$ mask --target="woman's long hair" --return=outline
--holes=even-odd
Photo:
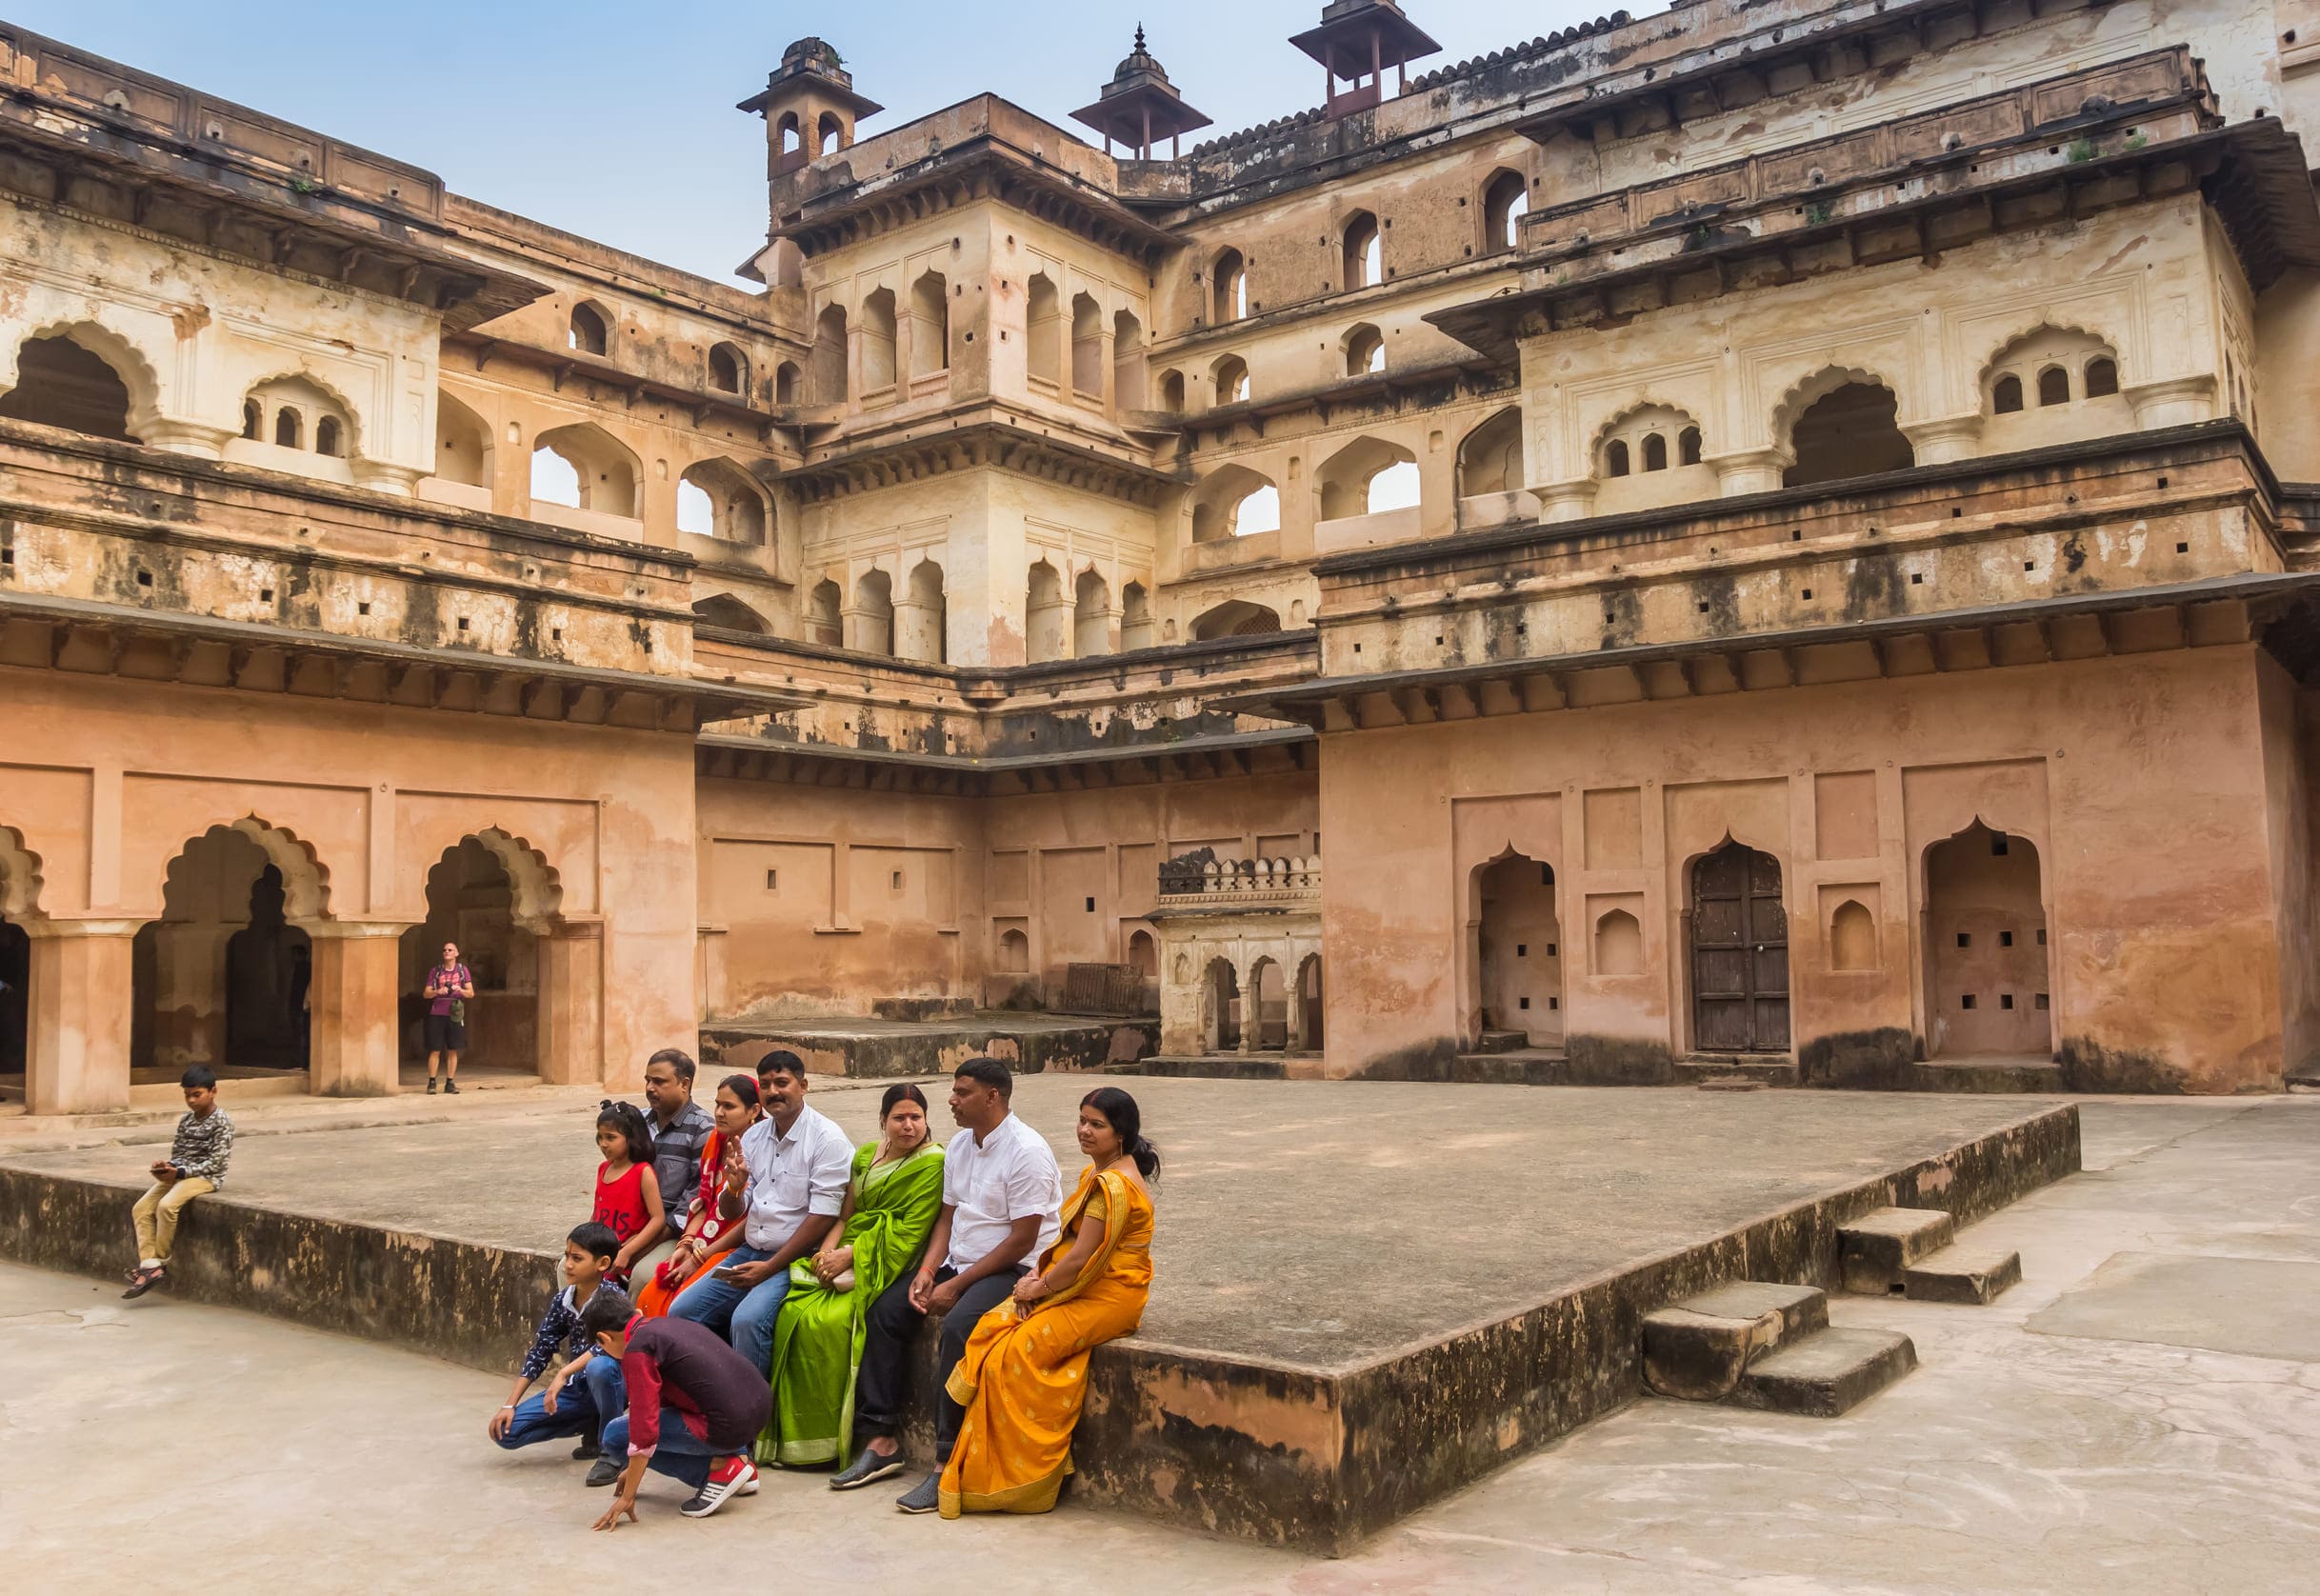
[[[651,1139],[643,1111],[630,1103],[602,1100],[596,1124],[598,1127],[610,1126],[619,1130],[627,1141],[630,1160],[633,1164],[649,1164],[652,1155]]]
[[[1159,1150],[1142,1134],[1140,1109],[1134,1098],[1125,1090],[1114,1087],[1102,1087],[1089,1093],[1083,1100],[1081,1107],[1096,1108],[1118,1136],[1128,1155],[1148,1181],[1158,1177],[1162,1162]]]

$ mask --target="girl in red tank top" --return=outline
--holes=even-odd
[[[596,1124],[596,1141],[604,1158],[596,1176],[591,1219],[610,1227],[622,1245],[614,1267],[605,1278],[625,1287],[638,1249],[630,1244],[661,1223],[665,1212],[651,1163],[651,1142],[642,1111],[630,1104],[607,1101],[602,1105]]]

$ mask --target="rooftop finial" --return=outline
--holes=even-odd
[[[1135,35],[1135,52],[1140,53],[1146,53],[1146,32],[1143,25],[1139,21]]]

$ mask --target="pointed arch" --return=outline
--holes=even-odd
[[[1458,447],[1458,491],[1460,498],[1520,491],[1525,486],[1523,414],[1520,405],[1510,405],[1490,415],[1470,431]]]
[[[611,330],[617,324],[617,316],[596,301],[582,299],[573,304],[568,319],[568,348],[575,351],[599,356],[610,356]]]
[[[642,469],[640,460],[622,443],[594,423],[580,422],[550,429],[534,436],[534,497],[549,503],[568,503],[552,495],[560,489],[562,473],[552,471],[549,481],[558,486],[543,495],[541,454],[552,456],[570,472],[570,493],[578,502],[568,507],[597,513],[631,518],[638,514]]]
[[[267,861],[280,872],[284,893],[284,914],[292,922],[323,920],[328,917],[330,889],[330,873],[314,847],[287,828],[269,821],[250,811],[235,819],[211,823],[185,832],[180,842],[164,856],[163,874],[165,885],[170,870],[193,846],[219,833],[235,832],[255,843]]]
[[[350,458],[364,454],[364,433],[359,413],[346,392],[329,378],[303,367],[279,369],[245,386],[245,397],[258,402],[265,416],[264,433],[271,439],[278,408],[286,406],[299,409],[303,431],[301,442],[290,447],[310,448],[316,424],[324,414],[335,415],[345,428],[343,452]]]
[[[763,615],[731,593],[717,593],[694,602],[690,608],[697,621],[710,627],[759,635],[770,635],[771,628]]]
[[[45,417],[34,412],[50,399],[44,389],[60,367],[102,382],[102,378],[74,355],[92,357],[120,386],[118,427],[96,430],[72,419],[48,422],[98,436],[114,436],[120,441],[139,442],[160,418],[161,385],[154,365],[135,343],[93,319],[56,320],[30,329],[0,359],[0,415],[39,422]],[[24,365],[28,350],[34,356],[34,369],[29,379]],[[112,395],[103,409],[106,422],[112,421]],[[53,348],[60,343],[71,346],[70,351]]]

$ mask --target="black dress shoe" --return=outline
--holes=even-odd
[[[591,1488],[610,1486],[619,1479],[626,1467],[626,1459],[609,1454],[601,1454],[588,1474],[585,1484]]]

